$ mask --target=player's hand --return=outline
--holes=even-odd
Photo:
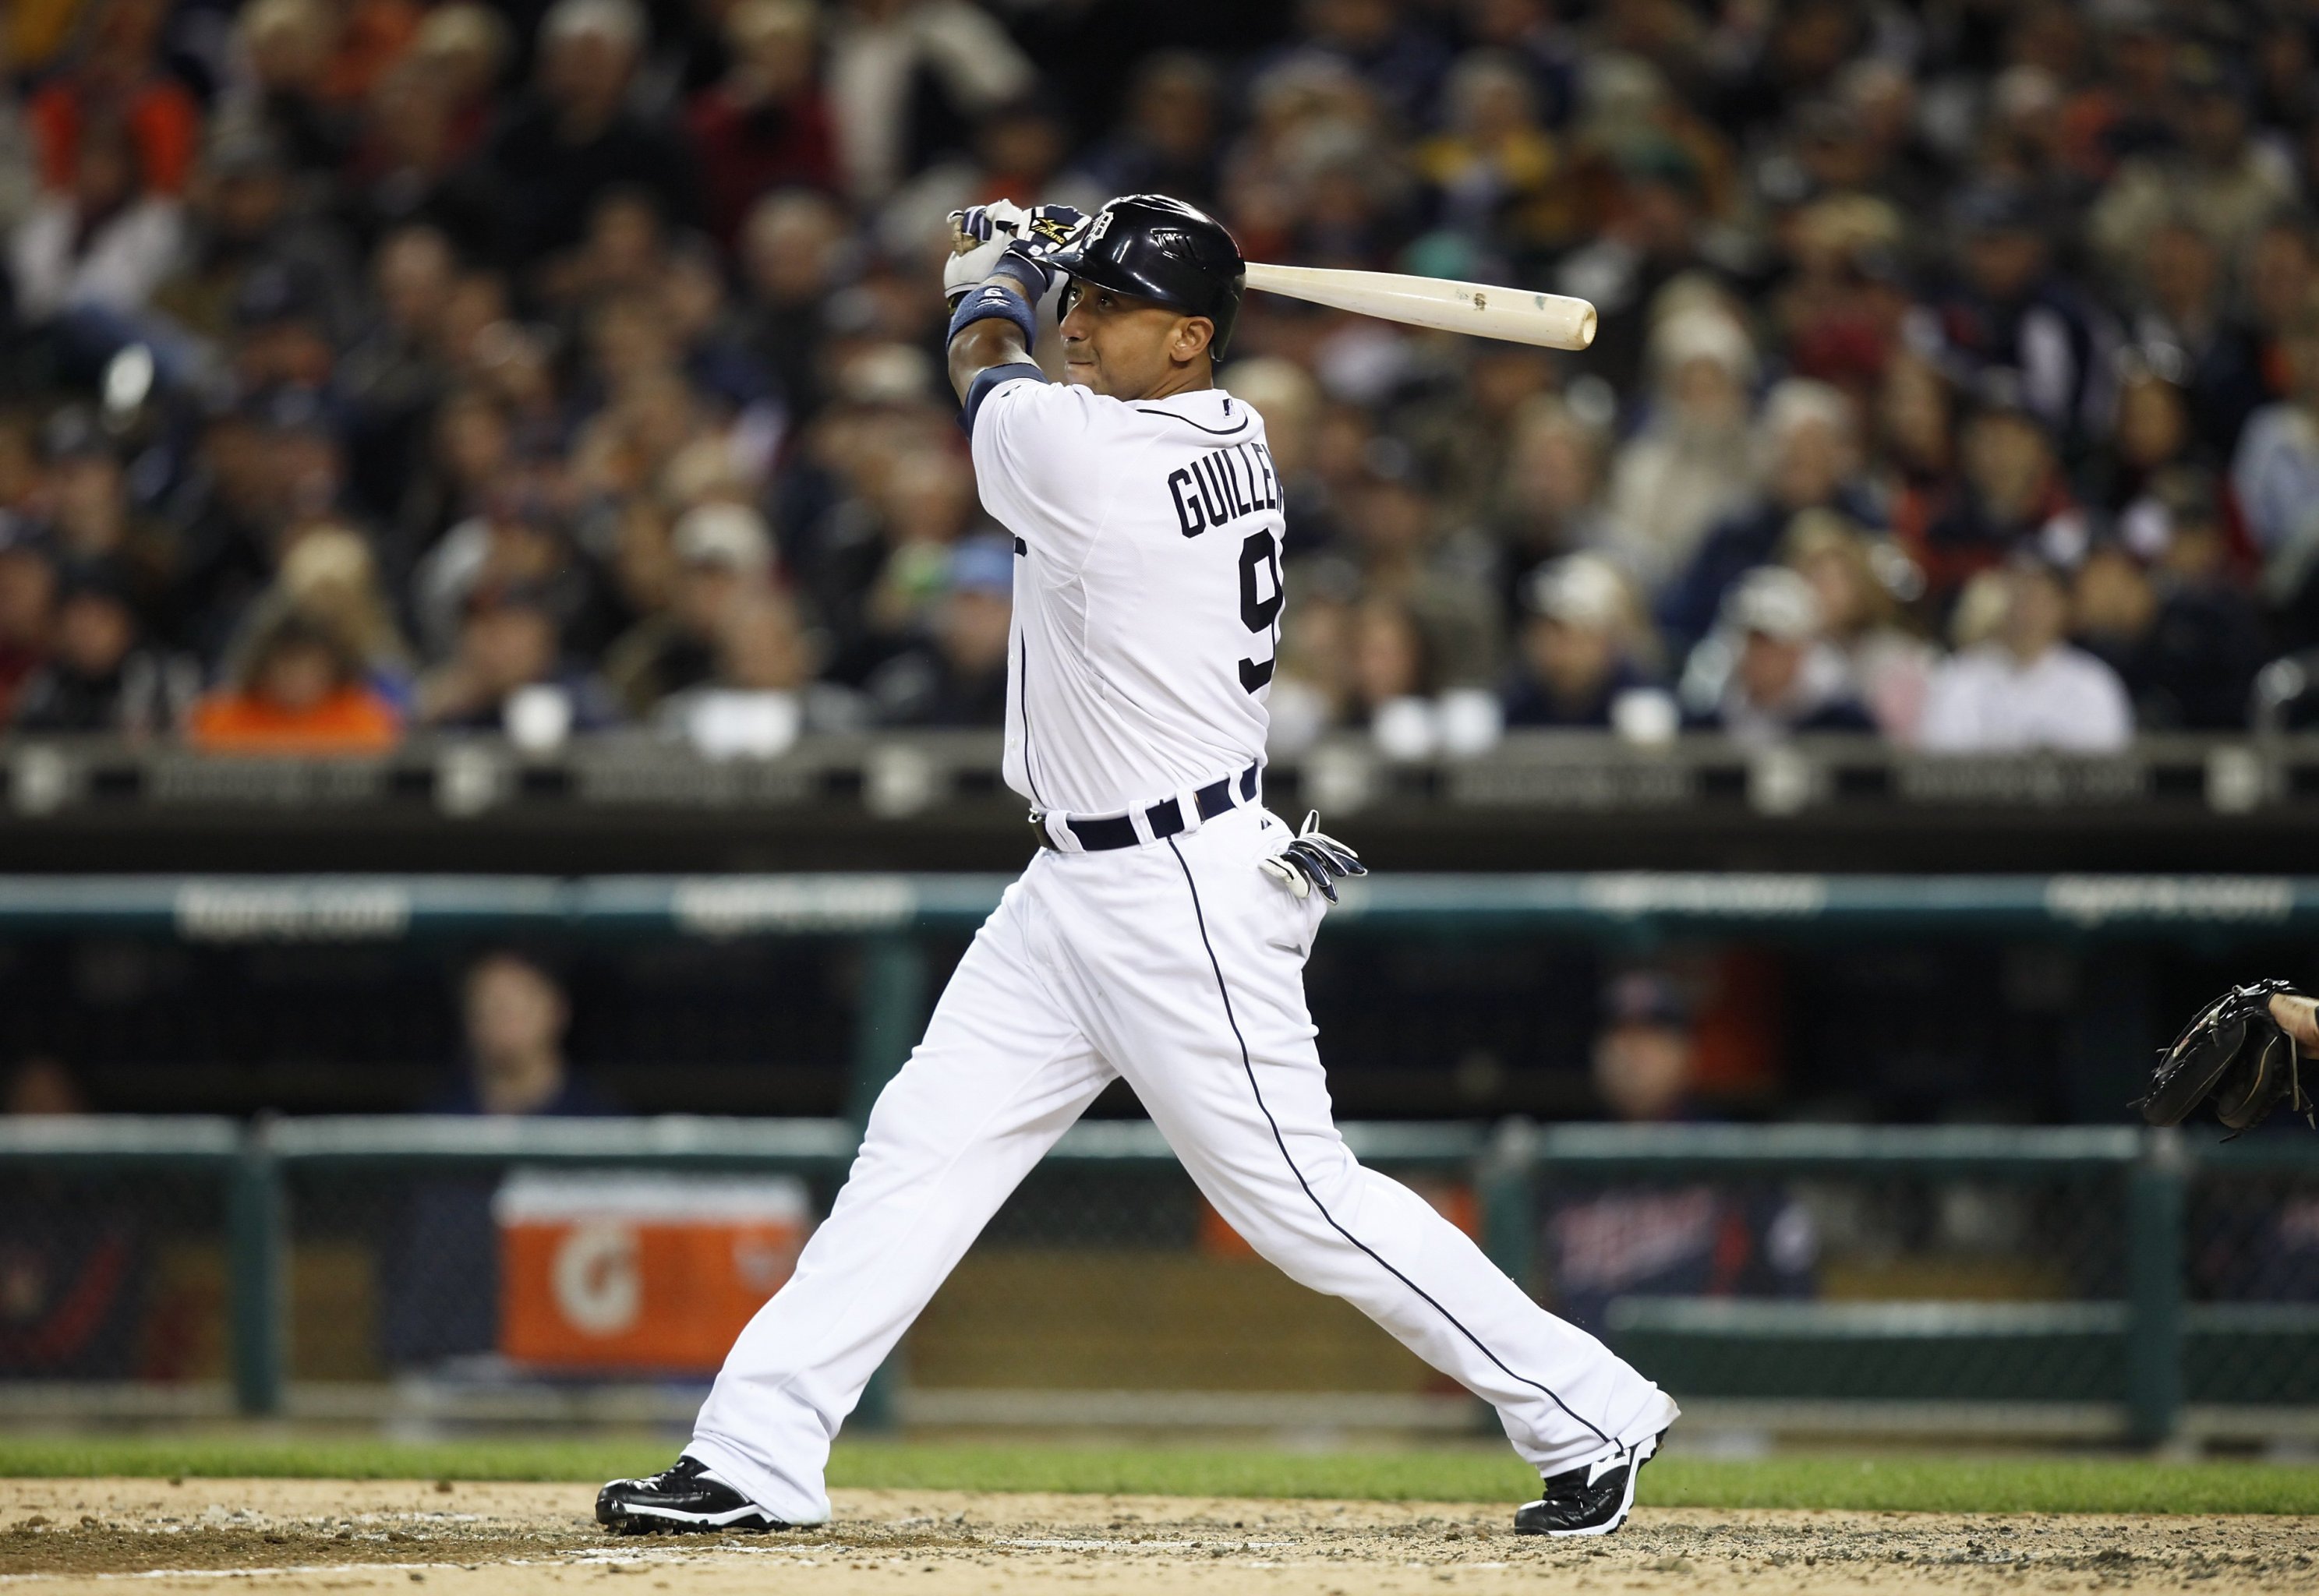
[[[1008,261],[1019,261],[1036,280],[1036,296],[1042,296],[1052,285],[1060,269],[1050,259],[1054,251],[1074,239],[1087,223],[1087,213],[1064,204],[1043,204],[1029,209],[1018,234],[1003,251]]]
[[[1317,810],[1309,812],[1301,830],[1277,852],[1259,861],[1259,868],[1302,901],[1317,887],[1329,903],[1339,902],[1335,880],[1366,876],[1368,872],[1354,850],[1319,830]]]
[[[999,200],[986,205],[972,206],[949,213],[952,230],[952,253],[944,264],[943,286],[946,302],[954,309],[961,297],[989,278],[1004,251],[1026,228],[1031,214],[1010,201]]]

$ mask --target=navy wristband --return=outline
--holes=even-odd
[[[991,276],[1004,275],[1022,285],[1029,298],[1034,302],[1044,295],[1052,280],[1052,270],[1036,263],[1020,251],[1019,246],[1011,246],[999,256],[991,271]]]
[[[969,324],[991,319],[1009,321],[1020,330],[1026,352],[1034,345],[1036,327],[1034,308],[1021,294],[1006,287],[988,284],[966,294],[952,316],[945,337],[946,347]]]

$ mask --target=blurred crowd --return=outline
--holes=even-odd
[[[1003,717],[1010,547],[982,512],[939,362],[949,210],[996,197],[1079,203],[1153,189],[1214,209],[1254,259],[1425,273],[1583,294],[1602,311],[1594,347],[1569,356],[1435,334],[1251,294],[1223,378],[1264,413],[1286,488],[1288,618],[1273,696],[1276,753],[1352,727],[1406,758],[1486,748],[1506,726],[1602,727],[1646,743],[1700,726],[1753,740],[1842,731],[1937,751],[2116,747],[2139,731],[2300,725],[2319,640],[2319,9],[2291,0],[1268,0],[1183,10],[1184,39],[1126,0],[14,0],[0,27],[0,724],[187,738],[210,749],[382,749],[421,729],[501,730],[529,747],[612,726],[653,726],[718,754],[774,753],[808,729],[996,726]]]

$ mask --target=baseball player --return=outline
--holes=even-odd
[[[1015,574],[1004,776],[1029,802],[1038,851],[961,960],[909,1061],[879,1097],[846,1184],[785,1285],[739,1335],[677,1464],[660,1474],[606,1485],[597,1518],[618,1532],[779,1528],[825,1522],[829,1446],[866,1383],[1010,1192],[1112,1080],[1123,1077],[1209,1202],[1259,1253],[1305,1285],[1350,1301],[1427,1361],[1489,1402],[1545,1489],[1515,1514],[1521,1533],[1587,1537],[1617,1529],[1676,1404],[1593,1337],[1539,1309],[1462,1232],[1408,1188],[1358,1164],[1335,1127],[1301,973],[1338,879],[1365,873],[1351,851],[1313,828],[1293,831],[1261,802],[1268,697],[1280,623],[1281,483],[1259,416],[1213,381],[1240,306],[1243,260],[1223,225],[1172,198],[1133,194],[1084,218],[1066,208],[995,205],[961,213],[948,352],[984,506],[1014,534]],[[1060,275],[1063,383],[1032,364],[1035,305]]]

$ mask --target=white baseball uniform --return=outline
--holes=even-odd
[[[1466,1236],[1408,1188],[1358,1164],[1336,1131],[1301,975],[1326,904],[1317,891],[1300,900],[1258,868],[1291,834],[1256,793],[1279,609],[1280,489],[1258,415],[1217,389],[1132,402],[1047,383],[1029,366],[988,392],[971,427],[982,502],[1017,537],[1005,777],[1042,813],[1050,839],[970,945],[909,1061],[878,1099],[847,1182],[787,1285],[750,1321],[728,1356],[686,1450],[781,1520],[816,1524],[829,1514],[823,1476],[831,1441],[872,1375],[1008,1194],[1112,1079],[1123,1076],[1212,1205],[1263,1256],[1301,1283],[1353,1303],[1427,1361],[1493,1404],[1518,1453],[1546,1474],[1594,1461],[1665,1429],[1674,1402],[1593,1337],[1537,1307]]]

